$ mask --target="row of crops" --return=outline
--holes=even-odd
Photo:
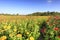
[[[44,21],[40,27],[40,37],[42,37],[42,40],[60,40],[60,16],[54,16],[50,17],[45,23]]]
[[[45,16],[39,17],[39,19],[36,15],[36,18],[30,18],[32,17],[23,19],[17,19],[13,21],[9,21],[13,19],[10,19],[10,17],[7,18],[9,18],[7,22],[6,20],[1,22],[0,23],[0,40],[60,40],[60,28],[59,30],[60,26],[59,28],[60,24],[60,17],[58,16],[54,16],[56,17],[50,16],[52,17],[48,16],[47,17]]]

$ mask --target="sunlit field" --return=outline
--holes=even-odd
[[[5,16],[1,15],[0,18],[0,40],[37,40],[40,35],[40,30],[39,32],[40,26],[43,22],[43,21],[47,21],[50,16]]]
[[[39,39],[44,40],[60,40],[60,16],[10,16],[6,15],[8,16],[1,15],[0,18],[0,40],[41,40]]]
[[[37,20],[35,21],[40,20],[46,20],[51,16],[7,16],[1,15],[0,18],[0,22],[9,22],[7,21],[12,22],[20,21],[27,20],[29,21],[30,20]]]
[[[60,40],[60,0],[0,0],[0,40]]]

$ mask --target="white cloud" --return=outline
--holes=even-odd
[[[51,4],[52,0],[47,0],[49,4],[50,2]]]

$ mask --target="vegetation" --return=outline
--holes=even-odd
[[[20,13],[14,14],[4,13],[0,13],[0,15],[6,15],[7,17],[7,15],[11,16],[15,16],[13,15],[18,16],[54,16],[59,15],[60,17],[60,12],[52,12],[46,11],[48,12],[37,12],[29,14],[23,15],[18,14]]]
[[[45,13],[41,13],[41,16],[40,16],[40,13],[37,13],[37,15],[36,14],[33,14],[34,16],[32,16],[30,15],[30,16],[27,16],[25,15],[25,16],[19,15],[18,13],[17,15],[11,15],[11,14],[8,15],[8,14],[3,14],[3,15],[2,14],[0,15],[0,40],[39,40],[42,39],[42,40],[60,40],[60,16],[58,14],[60,13],[56,13],[56,14],[54,14],[55,12],[51,12],[52,13],[48,12],[48,14],[47,13],[45,14]],[[46,15],[44,16],[44,14]],[[56,16],[57,14],[58,16]],[[39,14],[39,15],[38,14]],[[43,14],[43,15],[42,15]],[[49,15],[48,14],[49,14]],[[39,38],[40,38],[40,39]]]
[[[34,16],[53,16],[60,15],[60,12],[51,12],[47,11],[49,12],[37,12],[30,14],[27,15],[31,16],[33,15]]]
[[[1,14],[0,19],[0,40],[37,40],[40,35],[40,30],[39,32],[40,26],[42,23],[42,22],[47,20],[49,18],[47,17],[51,17],[50,16],[46,17],[48,16],[2,16]]]
[[[44,28],[40,28],[43,30],[41,30],[42,34],[39,35],[43,35],[43,40],[60,40],[60,16],[53,16],[50,18],[45,22],[44,22],[42,26]]]

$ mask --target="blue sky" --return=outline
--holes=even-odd
[[[44,11],[42,12],[49,11],[56,11],[60,12],[60,0],[0,0],[0,13],[4,13],[13,14],[19,13],[20,14],[27,14],[35,12],[40,12]]]

